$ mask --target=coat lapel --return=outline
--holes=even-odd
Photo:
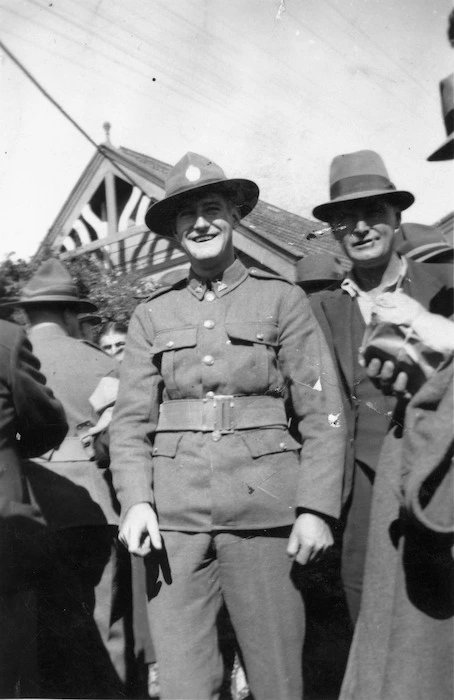
[[[352,327],[353,299],[346,293],[340,290],[336,290],[336,294],[323,301],[326,316],[332,331],[334,350],[337,360],[350,394],[353,390],[354,380],[354,361],[357,350],[355,351],[352,346]]]

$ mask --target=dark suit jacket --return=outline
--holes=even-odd
[[[38,456],[52,448],[58,447],[65,435],[68,428],[62,406],[45,384],[46,380],[39,370],[40,365],[22,328],[6,321],[0,320],[0,560],[0,591],[21,586],[24,582],[19,580],[18,565],[30,556],[31,542],[30,537],[39,527],[37,521],[40,515],[30,504],[26,503],[22,480],[22,458]]]
[[[117,362],[91,344],[68,336],[57,324],[44,324],[30,330],[30,338],[50,385],[63,404],[69,426],[68,434],[60,450],[39,461],[27,469],[27,476],[32,492],[44,515],[48,524],[58,529],[76,526],[114,524],[118,522],[116,503],[110,480],[110,471],[101,468],[84,453],[76,425],[91,419],[92,411],[89,399],[102,377],[118,372]]]
[[[315,294],[310,297],[310,302],[315,315],[325,335],[337,368],[341,390],[348,434],[343,496],[345,501],[350,492],[353,468],[355,427],[355,406],[352,397],[354,393],[354,364],[357,360],[358,348],[352,346],[352,317],[356,300],[340,287]],[[402,286],[404,292],[421,303],[429,311],[448,317],[453,315],[453,288],[452,266],[420,263],[408,259],[408,270]]]

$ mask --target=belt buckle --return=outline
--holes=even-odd
[[[220,435],[233,433],[235,428],[234,422],[235,414],[234,410],[235,406],[233,395],[214,395],[213,400],[213,435],[216,433]]]

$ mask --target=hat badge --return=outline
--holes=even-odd
[[[193,165],[192,165],[187,168],[185,175],[186,179],[190,182],[195,182],[199,180],[201,176],[201,169]]]

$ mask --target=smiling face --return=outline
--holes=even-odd
[[[380,196],[345,203],[343,207],[333,212],[330,222],[335,236],[342,246],[345,253],[353,263],[355,268],[380,267],[386,267],[393,253],[394,237],[394,231],[400,224],[400,212],[398,208],[384,197]]]
[[[222,272],[234,262],[233,234],[233,226],[239,218],[235,206],[222,195],[216,192],[210,192],[205,194],[186,199],[180,204],[175,219],[175,235],[180,245],[190,260],[195,273],[203,277],[212,277]]]

